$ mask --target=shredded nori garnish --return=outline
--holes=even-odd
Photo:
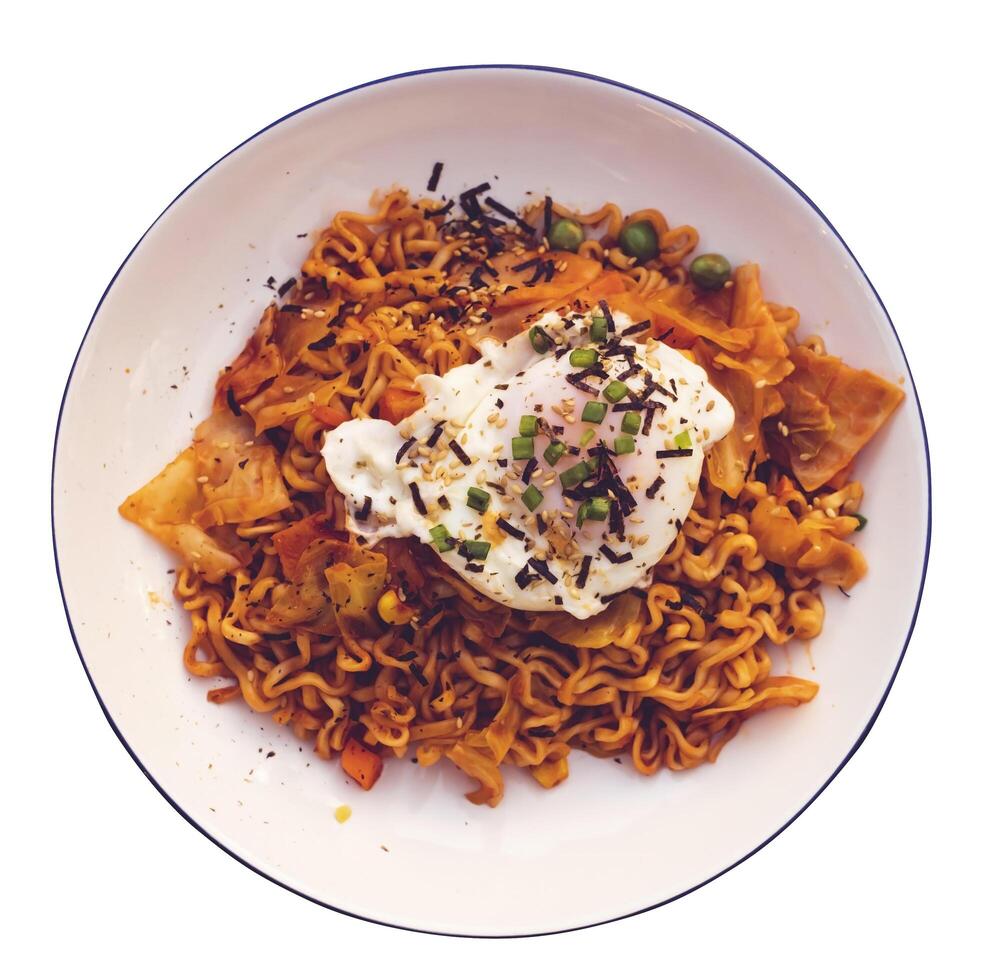
[[[534,258],[527,260],[511,267],[513,272],[520,272],[532,268],[543,261],[538,257],[534,257]]]
[[[327,334],[325,337],[308,345],[308,349],[314,351],[321,351],[329,349],[335,346],[337,339],[336,334]]]
[[[439,423],[432,431],[426,443],[427,447],[432,448],[436,445],[443,432],[443,423]]]
[[[434,163],[427,185],[428,192],[434,192],[437,188],[444,166],[443,162],[438,161]]]
[[[665,482],[664,478],[658,475],[651,485],[646,489],[645,494],[648,499],[654,499],[656,495]]]
[[[608,333],[615,333],[615,326],[611,311],[606,300],[602,299],[599,302],[599,307],[601,308],[603,316],[605,320]]]
[[[285,304],[280,307],[280,312],[285,313],[299,314],[303,312],[303,307],[296,304]]]
[[[450,503],[446,495],[442,495],[438,497],[438,503],[441,508],[445,510],[450,510]]]
[[[471,459],[461,446],[454,439],[450,439],[448,445],[448,447],[461,462],[464,465],[471,465],[472,461]]]
[[[445,205],[440,208],[434,209],[424,209],[424,217],[426,221],[434,217],[442,216],[448,214],[452,209],[454,204],[454,200],[449,200]]]
[[[628,562],[632,560],[632,553],[625,553],[619,554],[615,552],[607,545],[603,544],[599,549],[604,556],[613,564],[620,564]]]
[[[502,517],[498,517],[496,521],[497,526],[507,534],[516,539],[521,540],[525,539],[525,535],[524,532],[512,525]]]
[[[632,364],[618,375],[617,376],[617,380],[624,381],[643,370],[643,366],[636,362]]]
[[[242,415],[242,410],[234,395],[231,386],[227,389],[226,396],[226,400],[229,407],[233,414],[238,417]]]
[[[534,228],[510,209],[489,196],[485,198],[485,202],[489,207],[508,218],[512,219],[524,232],[531,236],[535,236],[536,232]]]
[[[558,580],[556,575],[550,569],[546,562],[542,560],[531,558],[528,563],[535,571],[551,584],[555,584]]]
[[[359,510],[357,511],[355,516],[358,521],[363,521],[367,520],[371,512],[372,506],[372,497],[367,495],[364,500]]]
[[[410,481],[409,486],[416,510],[423,516],[427,516],[427,508],[422,498],[419,487],[415,481]]]
[[[546,195],[544,201],[544,231],[545,235],[548,234],[552,226],[553,220],[553,203],[552,198],[548,195]]]
[[[526,734],[532,737],[553,738],[557,733],[553,730],[546,726],[535,726],[526,730]]]
[[[395,463],[399,463],[410,449],[417,441],[415,437],[410,437],[403,443],[397,452],[395,459]]]
[[[521,475],[521,479],[524,484],[529,484],[533,473],[539,464],[536,458],[530,458],[526,464]]]
[[[423,686],[427,686],[428,682],[425,674],[422,669],[416,661],[410,661],[409,668],[416,681]]]
[[[576,579],[576,584],[579,589],[583,589],[586,585],[588,579],[590,567],[593,559],[592,555],[585,555],[582,560]]]
[[[657,450],[655,454],[657,459],[689,457],[693,455],[693,448],[677,448],[679,449]]]

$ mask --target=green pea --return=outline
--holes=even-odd
[[[583,228],[578,222],[568,218],[563,218],[553,222],[547,236],[549,245],[554,249],[575,252],[585,239]]]
[[[658,236],[651,222],[644,220],[638,220],[622,227],[619,237],[619,245],[623,253],[634,258],[640,263],[645,263],[658,255],[660,250]]]
[[[716,253],[709,253],[698,256],[691,262],[690,273],[692,280],[699,288],[707,290],[720,290],[731,277],[731,266],[726,258]]]

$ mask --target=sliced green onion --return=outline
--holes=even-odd
[[[634,411],[629,411],[624,413],[621,425],[621,432],[633,435],[637,434],[640,430],[642,420],[641,413]]]
[[[569,359],[572,366],[580,368],[584,368],[589,367],[597,363],[598,357],[598,352],[592,348],[576,348],[570,352]]]
[[[590,329],[590,339],[594,342],[604,342],[607,336],[607,322],[603,316],[596,316],[592,318]]]
[[[543,493],[535,486],[531,484],[522,494],[521,499],[523,503],[529,511],[535,511],[543,501],[544,497]]]
[[[544,451],[544,459],[550,466],[554,466],[562,456],[566,453],[567,449],[566,445],[558,439],[550,442]]]
[[[464,549],[469,557],[476,558],[484,560],[487,557],[490,550],[490,543],[486,541],[481,541],[468,539],[463,542]]]
[[[608,519],[610,508],[610,500],[606,497],[593,497],[583,503],[586,505],[586,516],[588,520],[602,521]]]
[[[599,466],[599,456],[590,456],[585,463],[589,476],[597,473]]]
[[[692,443],[689,430],[683,430],[674,437],[674,443],[678,448],[683,449],[692,448]]]
[[[519,428],[519,434],[523,437],[531,437],[536,435],[537,429],[537,417],[533,415],[522,415],[520,419]]]
[[[596,435],[595,430],[590,428],[585,430],[580,438],[579,443],[582,448],[586,447]]]
[[[588,510],[588,501],[584,501],[579,506],[576,515],[576,521],[577,527],[581,527],[587,518]]]
[[[596,424],[602,422],[607,412],[607,405],[603,402],[593,401],[586,402],[582,411],[581,420],[587,422]]]
[[[547,352],[555,344],[543,328],[537,324],[530,328],[528,334],[531,345],[536,352],[542,354]]]
[[[588,463],[581,461],[560,473],[560,478],[562,486],[566,489],[573,488],[585,480],[589,474]]]
[[[615,380],[609,383],[603,391],[604,397],[610,402],[615,403],[624,398],[628,391],[628,386],[622,381]]]
[[[429,533],[433,543],[439,552],[447,552],[453,548],[453,544],[449,539],[449,532],[445,525],[439,524],[429,529]]]
[[[623,455],[635,452],[635,441],[633,435],[620,435],[614,439],[614,451],[616,455]]]
[[[467,505],[483,514],[487,509],[490,501],[490,493],[477,487],[472,486],[467,489]]]
[[[526,436],[512,437],[512,455],[513,459],[531,459],[534,455],[534,441],[532,437]]]

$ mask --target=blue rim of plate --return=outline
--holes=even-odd
[[[924,417],[909,363],[894,324],[879,294],[850,248],[815,202],[787,176],[755,150],[714,122],[681,105],[633,86],[600,76],[575,70],[537,65],[511,64],[478,64],[420,69],[386,76],[348,88],[314,101],[288,113],[258,131],[222,156],[194,179],[171,201],[130,250],[105,289],[93,313],[72,364],[59,408],[52,458],[51,493],[51,524],[56,576],[71,636],[90,685],[108,723],[132,759],[155,788],[176,811],[207,839],[250,870],[279,886],[322,907],[358,919],[406,931],[463,938],[505,939],[557,934],[582,930],[636,916],[671,903],[703,887],[743,863],[776,838],[812,805],[860,748],[878,717],[892,688],[911,639],[921,603],[926,579],[932,532],[932,486],[930,453]],[[162,788],[131,747],[111,716],[92,678],[76,634],[62,581],[54,516],[55,480],[59,434],[67,396],[82,349],[104,301],[133,254],[147,235],[179,199],[204,176],[242,147],[281,123],[314,107],[354,92],[404,78],[453,72],[491,69],[550,73],[589,80],[636,94],[685,114],[732,141],[766,166],[800,196],[824,223],[851,258],[880,307],[892,331],[906,367],[921,427],[926,462],[928,511],[926,540],[919,586],[908,631],[889,681],[870,719],[849,752],[811,798],[790,818],[768,837],[738,860],[701,882],[671,897],[635,911],[590,923],[542,932],[490,935],[448,932],[398,924],[366,916],[329,904],[281,881],[252,864],[213,836],[193,818]]]

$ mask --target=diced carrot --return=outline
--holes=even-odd
[[[345,743],[342,751],[341,762],[343,771],[354,779],[365,790],[371,789],[381,774],[383,766],[382,759],[374,752],[365,746],[355,738],[349,738]]]
[[[423,395],[417,391],[390,384],[384,392],[379,402],[379,417],[393,424],[397,423],[419,409],[423,404]]]
[[[314,418],[328,428],[334,428],[346,421],[350,421],[350,416],[346,413],[338,409],[327,405],[315,407],[312,411]]]

